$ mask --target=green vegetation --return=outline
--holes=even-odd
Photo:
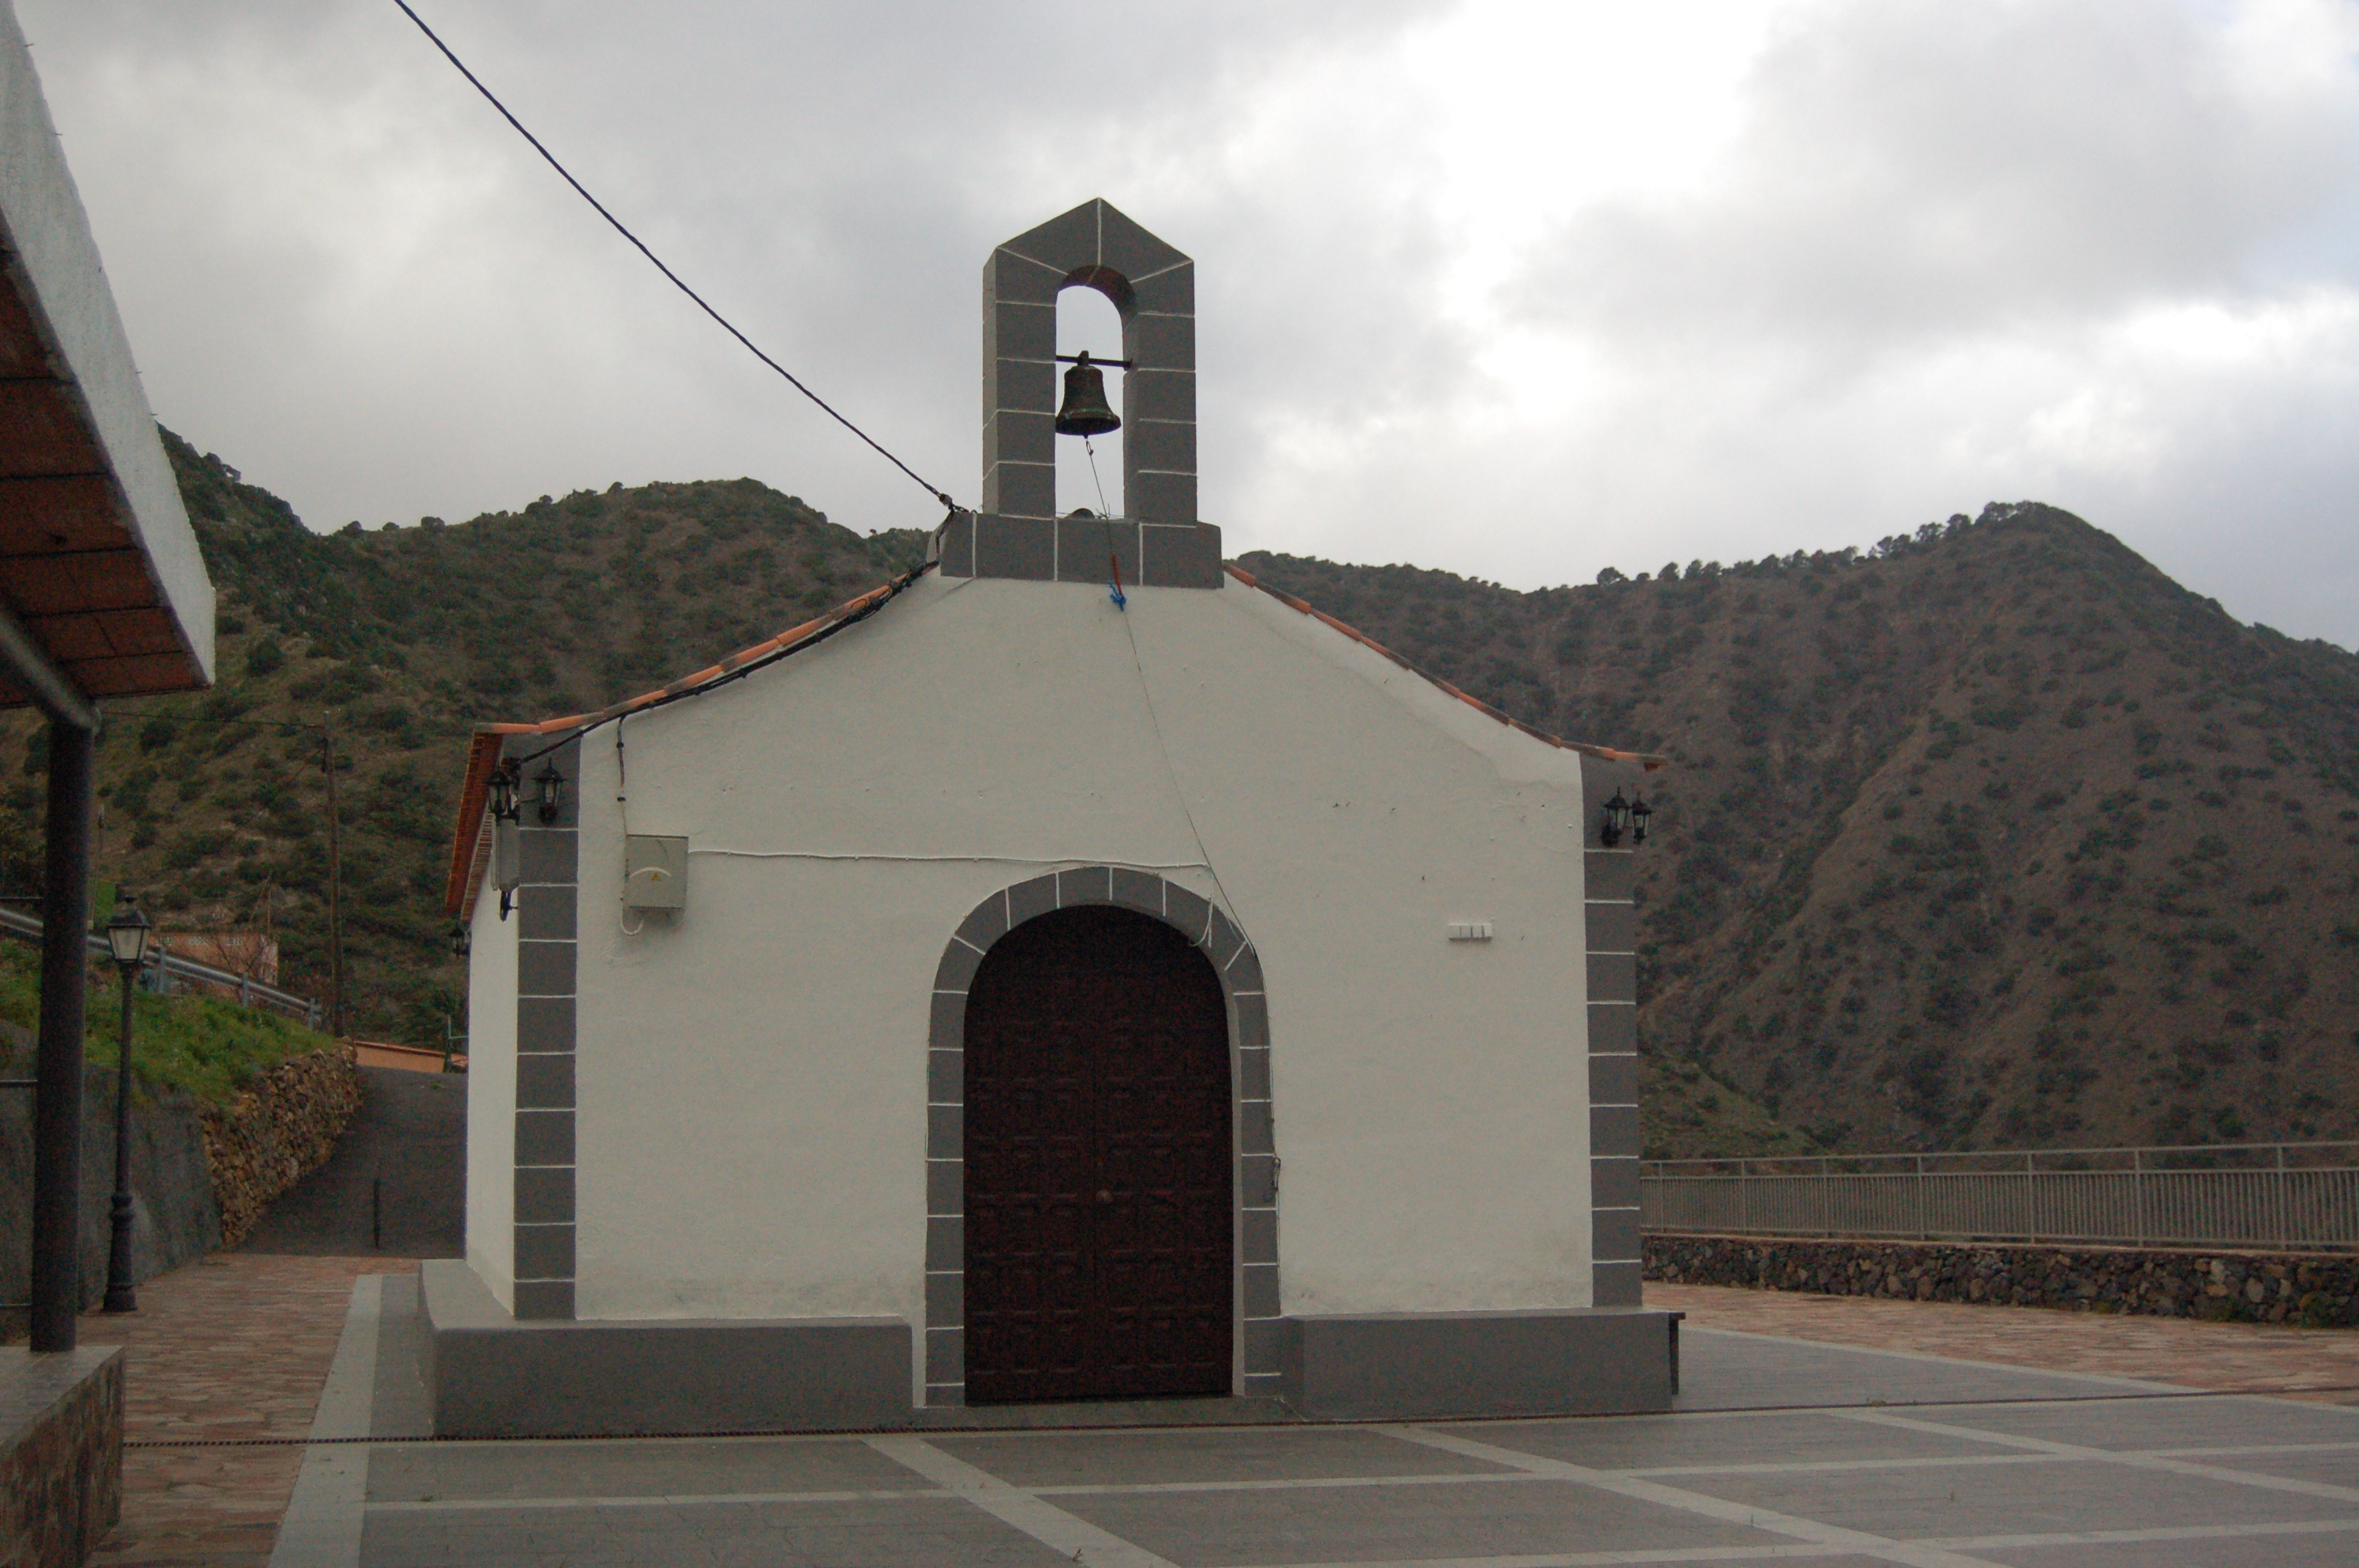
[[[1646,1139],[1655,1155],[2359,1135],[2359,991],[2349,983],[2359,903],[2359,658],[2236,622],[2077,517],[2027,503],[1995,506],[1854,550],[1680,567],[1527,592],[1406,565],[1361,567],[1256,552],[1241,564],[1519,719],[1564,736],[1669,754],[1646,792],[1658,815],[1637,873]],[[266,928],[280,942],[282,987],[328,995],[328,731],[332,730],[349,1026],[359,1034],[438,1046],[463,1002],[441,906],[462,754],[474,722],[574,713],[655,686],[773,634],[915,564],[925,543],[917,530],[861,535],[752,480],[583,491],[460,523],[311,534],[279,500],[172,437],[166,441],[221,597],[218,688],[115,707],[100,751],[100,876],[132,889],[166,928]],[[0,721],[0,890],[34,883],[44,757],[39,729],[25,715]]]
[[[1647,784],[1656,832],[1639,860],[1641,1044],[1649,1153],[1766,1152],[1794,1128],[1835,1149],[1988,1147],[2033,1143],[2352,1136],[2359,1130],[2359,991],[2348,984],[2359,861],[2359,658],[2237,623],[2077,517],[2028,503],[1996,506],[1855,550],[1676,568],[1523,594],[1442,573],[1252,554],[1240,563],[1520,719],[1571,738],[1669,753],[1673,764]]]
[[[332,1046],[332,1041],[286,1018],[213,997],[184,994],[169,997],[135,992],[134,1066],[138,1077],[183,1088],[206,1104],[222,1105],[258,1075],[283,1061]],[[28,944],[0,943],[0,1021],[29,1032],[36,1027],[38,1012],[38,956]],[[112,1067],[119,1058],[120,994],[112,971],[92,978],[84,1051],[91,1065]],[[29,1061],[28,1050],[16,1053]]]
[[[361,1035],[440,1047],[451,1021],[462,1030],[462,968],[449,955],[442,899],[464,742],[478,719],[533,719],[582,710],[651,687],[799,622],[917,563],[926,537],[913,529],[860,535],[752,480],[584,492],[458,523],[314,535],[277,498],[166,431],[165,442],[220,597],[216,688],[205,693],[112,704],[99,757],[101,874],[137,892],[160,927],[266,929],[280,943],[280,987],[325,1000],[330,991],[328,731],[334,734],[347,1029]],[[22,713],[0,721],[0,891],[20,892],[38,884],[43,731]]]

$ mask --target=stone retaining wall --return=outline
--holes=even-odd
[[[119,1346],[82,1346],[75,1351],[35,1356],[23,1349],[0,1349],[0,1563],[9,1568],[81,1568],[121,1514],[125,1354]]]
[[[202,1112],[204,1142],[223,1247],[234,1247],[247,1235],[272,1202],[329,1158],[360,1108],[364,1087],[358,1072],[346,1052],[332,1049],[286,1061],[264,1074],[223,1108]]]
[[[146,1280],[244,1238],[268,1206],[331,1154],[361,1105],[361,1076],[343,1052],[331,1049],[286,1062],[266,1073],[224,1108],[207,1108],[184,1090],[139,1078],[134,1080],[132,1162],[134,1280]],[[0,1343],[22,1337],[29,1287],[33,1095],[14,1089],[0,1094]],[[98,1306],[106,1287],[114,1169],[115,1078],[111,1065],[85,1068],[81,1142],[81,1283],[84,1308]],[[22,1029],[0,1023],[0,1076],[28,1076],[34,1071],[31,1036]]]
[[[220,1238],[197,1101],[183,1090],[142,1080],[134,1083],[132,1160],[134,1279],[143,1281],[212,1250]],[[21,1336],[27,1322],[21,1304],[29,1294],[33,1099],[31,1093],[16,1089],[0,1096],[0,1342]],[[115,1075],[111,1066],[86,1068],[83,1086],[80,1173],[80,1261],[83,1306],[95,1307],[106,1283],[114,1173]],[[27,1075],[33,1071],[28,1049],[0,1062],[0,1070]]]
[[[2126,1314],[2328,1326],[2359,1326],[2359,1258],[2353,1255],[1897,1242],[1680,1235],[1646,1238],[1644,1278],[1659,1281],[1886,1298],[2064,1307]]]

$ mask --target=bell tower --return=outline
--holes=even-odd
[[[1104,584],[1115,569],[1125,586],[1218,588],[1221,583],[1221,531],[1197,520],[1195,333],[1192,261],[1101,200],[1093,200],[996,247],[984,266],[983,297],[983,501],[979,513],[954,516],[936,535],[940,569],[949,577],[992,577]],[[1094,287],[1114,304],[1123,323],[1122,363],[1125,369],[1124,518],[1054,516],[1058,364],[1055,350],[1056,300],[1063,288]]]

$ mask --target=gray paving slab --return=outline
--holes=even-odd
[[[756,1493],[918,1492],[932,1489],[926,1481],[854,1439],[694,1439],[376,1446],[368,1480],[372,1503],[506,1498],[651,1498]]]
[[[571,1510],[468,1510],[455,1514],[371,1512],[362,1543],[361,1568],[451,1568],[454,1564],[497,1564],[501,1568],[678,1568],[793,1565],[802,1568],[1071,1568],[1070,1559],[957,1498],[916,1498],[812,1505]]]
[[[2347,1449],[2337,1452],[2278,1453],[2226,1452],[2218,1454],[2197,1452],[2182,1455],[2208,1466],[2352,1488],[2359,1492],[2359,1449]]]
[[[1009,1437],[929,1437],[929,1444],[1011,1484],[1030,1488],[1105,1485],[1180,1484],[1507,1473],[1506,1467],[1403,1442],[1378,1432],[1348,1427],[1207,1432],[1155,1431]]]
[[[2288,1400],[2240,1397],[2110,1400],[2056,1405],[2016,1405],[1994,1409],[1957,1408],[1917,1413],[1945,1425],[2083,1445],[2106,1450],[2231,1446],[2242,1444],[2359,1441],[2359,1411]]]
[[[1416,1562],[1567,1552],[1791,1545],[1790,1538],[1723,1523],[1569,1482],[1528,1479],[1458,1485],[1316,1486],[1272,1490],[1061,1496],[1058,1505],[1105,1530],[1185,1568],[1229,1568],[1247,1564]]]
[[[383,1276],[373,1403],[369,1422],[369,1434],[379,1437],[429,1437],[433,1432],[431,1395],[424,1376],[428,1338],[419,1280],[415,1273]]]
[[[1673,1408],[1680,1411],[1969,1401],[2082,1400],[2102,1392],[2163,1391],[2168,1385],[2121,1379],[2023,1369],[1940,1357],[1820,1344],[1721,1330],[1686,1329],[1680,1336],[1680,1385]]]
[[[2359,1411],[2259,1398],[2180,1397],[2162,1386],[1704,1330],[1686,1334],[1681,1414],[1434,1424],[1397,1431],[1299,1423],[1178,1426],[1175,1422],[1264,1422],[1270,1412],[1246,1401],[1004,1411],[992,1422],[1066,1429],[940,1432],[911,1436],[461,1444],[402,1441],[319,1451],[349,1468],[365,1454],[366,1491],[350,1487],[334,1566],[667,1564],[1050,1564],[1201,1568],[1351,1563],[1366,1568],[1533,1568],[1568,1563],[1773,1560],[1799,1554],[1836,1568],[1873,1562],[2194,1568],[2359,1563],[2359,1500],[2318,1489],[2359,1487]],[[377,1439],[416,1438],[424,1429],[423,1334],[414,1279],[396,1276],[354,1299],[377,1354],[351,1419]],[[1891,1553],[1870,1560],[1845,1530],[1894,1540]],[[1128,1430],[1074,1430],[1090,1419],[1112,1419]],[[313,1486],[314,1513],[335,1499]]]
[[[1680,1480],[1689,1490],[1852,1530],[1910,1539],[1994,1533],[2036,1533],[2340,1519],[2359,1514],[2354,1503],[2257,1489],[2222,1480],[2136,1468],[2102,1461],[2056,1458],[2045,1462],[1999,1466],[1963,1465],[1816,1474],[1695,1476]]]
[[[2236,1537],[2210,1537],[2148,1532],[2143,1539],[2119,1541],[2084,1541],[2034,1547],[1978,1546],[1973,1554],[2012,1568],[2347,1568],[2359,1560],[2359,1519],[2350,1529],[2329,1530],[2304,1529]]]
[[[1425,1424],[1524,1453],[1605,1470],[1882,1462],[1991,1454],[1992,1445],[1973,1439],[1869,1427],[1832,1415],[1782,1412],[1622,1418],[1607,1420]]]

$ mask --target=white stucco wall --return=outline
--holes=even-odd
[[[467,1260],[504,1306],[514,1311],[513,1205],[516,1063],[517,921],[499,919],[497,890],[490,888],[477,902],[473,919],[469,991],[466,1244]]]
[[[1270,597],[1243,587],[1135,591],[1126,615],[1090,588],[928,577],[872,621],[734,687],[628,720],[628,828],[690,838],[688,909],[626,935],[618,904],[622,843],[612,727],[583,745],[578,1092],[578,1311],[583,1318],[893,1314],[921,1322],[927,1017],[935,967],[958,922],[990,892],[1058,867],[1105,863],[1153,869],[1222,903],[1260,950],[1271,1016],[1284,1311],[1441,1311],[1589,1304],[1587,1123],[1578,757],[1519,735]],[[1450,919],[1494,921],[1492,944],[1448,943]],[[513,1082],[513,1058],[478,1079],[474,1107]],[[506,1173],[488,1141],[471,1143],[471,1173]],[[478,1020],[490,945],[478,916]]]

